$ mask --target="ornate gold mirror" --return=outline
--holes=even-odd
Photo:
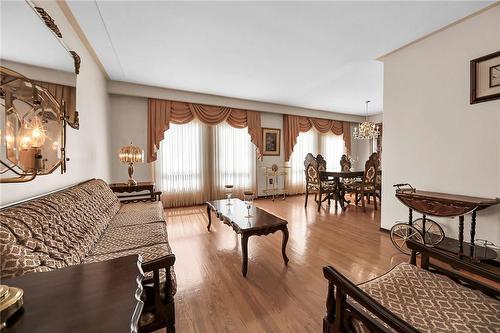
[[[68,49],[62,38],[62,33],[56,23],[44,9],[27,0],[27,1],[2,2],[1,21],[2,38],[0,51],[0,182],[24,182],[32,180],[37,176],[49,174],[60,167],[63,174],[66,168],[65,144],[66,138],[66,123],[77,130],[79,126],[78,113],[76,109],[76,75],[79,71],[80,59],[76,52]],[[18,22],[23,22],[23,34],[18,33]]]
[[[0,171],[1,175],[10,173],[16,176],[1,178],[2,182],[23,182],[31,180],[38,175],[50,174],[61,165],[61,171],[65,170],[65,108],[64,101],[61,106],[47,90],[16,72],[0,67],[0,111],[2,127],[2,135],[0,139],[0,156],[2,156]]]

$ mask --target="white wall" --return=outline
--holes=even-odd
[[[283,114],[268,113],[262,112],[261,115],[261,126],[267,128],[277,128],[281,130],[280,149],[280,156],[263,156],[261,160],[257,160],[256,166],[257,168],[257,196],[263,196],[265,195],[264,191],[266,187],[265,167],[269,167],[273,164],[277,164],[279,166],[283,166],[285,162],[284,159],[283,124]],[[285,180],[281,176],[277,182],[282,182]],[[279,183],[279,187],[283,187],[283,183]]]
[[[108,119],[108,100],[106,79],[98,66],[94,61],[63,14],[56,2],[52,1],[43,2],[43,7],[54,19],[61,31],[68,46],[79,53],[82,59],[81,69],[77,79],[77,97],[76,101],[80,119],[80,130],[75,130],[67,126],[67,155],[71,159],[67,164],[67,172],[61,176],[59,169],[50,175],[37,177],[34,181],[22,184],[0,184],[0,204],[3,205],[48,192],[95,177],[109,180],[110,171],[109,152]]]
[[[127,145],[131,142],[139,146],[144,150],[146,160],[147,142],[147,98],[136,97],[115,95],[110,95],[111,111],[110,129],[111,141],[111,150],[110,154],[112,171],[111,178],[111,182],[125,182],[128,178],[127,170],[128,166],[121,163],[118,159],[118,152],[120,148]],[[152,181],[151,167],[148,163],[134,164],[134,179],[138,181]]]
[[[382,212],[382,227],[388,229],[397,221],[407,219],[408,211],[394,196],[393,184],[407,181],[419,189],[492,198],[500,196],[500,100],[469,105],[469,60],[500,50],[500,6],[497,6],[389,55],[384,58],[384,95],[383,152],[384,166]],[[476,237],[486,239],[500,245],[500,204],[479,212]],[[439,219],[448,237],[457,237],[458,219]],[[470,217],[466,217],[466,240],[469,232]]]

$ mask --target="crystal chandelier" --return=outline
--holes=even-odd
[[[367,120],[368,116],[368,103],[370,103],[370,101],[366,101],[366,114],[365,121],[361,123],[356,127],[354,129],[353,137],[358,140],[372,139],[376,139],[380,134],[378,125],[377,125],[373,122],[371,122]]]

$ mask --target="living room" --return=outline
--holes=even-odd
[[[317,2],[33,1],[2,2],[1,80],[2,88],[0,207],[2,332],[46,331],[235,332],[381,332],[497,332],[500,327],[499,299],[500,189],[500,5],[494,1],[432,2]],[[476,298],[465,306],[450,295],[458,293],[466,300],[472,289]],[[444,302],[459,310],[455,319],[444,315]],[[440,296],[429,286],[440,284],[446,292]],[[411,287],[413,304],[402,294]],[[24,34],[18,33],[18,22],[25,22]]]

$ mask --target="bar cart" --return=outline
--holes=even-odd
[[[391,240],[395,247],[405,254],[410,254],[410,250],[406,247],[406,240],[411,239],[429,246],[435,246],[441,249],[456,253],[461,258],[465,256],[471,258],[478,260],[488,260],[495,259],[497,255],[496,252],[490,249],[481,249],[481,255],[478,255],[478,247],[475,243],[476,217],[477,211],[481,210],[493,205],[500,203],[500,198],[491,199],[451,194],[417,190],[409,184],[396,184],[396,196],[403,204],[409,208],[408,223],[397,223],[390,229]],[[458,217],[459,225],[459,237],[458,242],[450,238],[446,238],[443,230],[438,223],[428,218],[429,216],[438,217]],[[464,222],[466,214],[471,214],[470,243],[464,243]],[[421,218],[413,219],[413,211],[423,214]]]

